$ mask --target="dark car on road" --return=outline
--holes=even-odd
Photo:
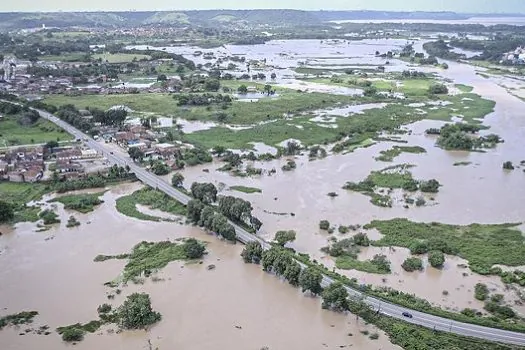
[[[402,315],[405,317],[409,318],[413,318],[413,315],[407,312],[403,312]]]

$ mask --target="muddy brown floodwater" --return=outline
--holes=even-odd
[[[184,173],[186,187],[195,181],[227,184],[224,194],[231,194],[251,201],[256,215],[264,224],[261,235],[271,240],[276,231],[292,229],[298,231],[297,240],[291,245],[299,251],[306,252],[319,259],[323,257],[319,249],[327,244],[327,235],[319,231],[318,225],[320,220],[327,219],[333,225],[365,224],[375,219],[384,220],[401,217],[416,221],[454,224],[523,222],[525,215],[523,200],[525,196],[525,175],[521,168],[511,172],[502,170],[502,163],[509,160],[516,164],[525,159],[525,120],[520,113],[525,104],[498,85],[498,81],[477,76],[475,67],[448,61],[450,69],[446,70],[433,70],[444,78],[474,87],[474,92],[496,102],[495,111],[484,119],[484,124],[491,127],[485,133],[496,133],[506,141],[485,153],[473,152],[447,151],[435,147],[436,138],[425,135],[426,128],[444,125],[439,121],[421,121],[405,127],[413,133],[401,137],[411,145],[423,146],[428,152],[422,154],[403,153],[391,163],[380,162],[375,160],[381,150],[389,149],[397,143],[385,142],[344,155],[333,155],[324,159],[309,161],[306,155],[296,157],[297,169],[286,173],[280,170],[286,159],[263,163],[255,161],[254,166],[266,169],[277,169],[277,175],[248,178],[233,177],[226,173],[216,171],[217,163],[186,169]],[[498,277],[485,277],[474,274],[468,269],[457,268],[457,264],[466,263],[449,257],[446,270],[438,272],[430,268],[421,273],[400,273],[400,267],[396,266],[398,275],[387,275],[388,284],[400,290],[415,294],[436,304],[455,309],[474,307],[481,309],[481,304],[473,298],[473,286],[479,282],[487,283],[496,293],[505,294],[507,302],[511,305],[519,299],[515,290],[507,290]],[[411,171],[416,179],[426,180],[436,178],[442,185],[433,204],[424,207],[405,209],[401,206],[390,208],[381,208],[371,204],[368,197],[358,193],[343,190],[342,186],[348,181],[361,181],[372,171],[401,163],[408,163],[416,165]],[[346,275],[358,278],[365,283],[384,285],[380,276],[345,270]],[[227,191],[227,186],[243,185],[262,189],[262,194],[248,194]],[[389,255],[395,266],[399,265],[407,255],[404,249],[399,249]],[[525,307],[513,306],[520,314],[525,314]],[[472,162],[467,166],[453,166],[457,162]],[[328,192],[335,192],[340,195],[335,198],[327,197]],[[440,293],[445,289],[453,296],[445,297]],[[276,215],[271,213],[282,213],[286,215]]]
[[[22,224],[12,231],[0,236],[0,301],[1,315],[27,310],[40,311],[32,327],[48,325],[52,328],[97,319],[97,306],[108,302],[115,306],[120,305],[128,294],[142,291],[150,294],[154,309],[162,313],[162,320],[148,331],[125,331],[121,333],[109,333],[117,327],[105,326],[94,334],[87,334],[84,340],[76,345],[75,349],[148,349],[148,339],[154,349],[260,349],[265,346],[271,349],[337,349],[344,345],[359,349],[397,349],[381,331],[379,340],[371,340],[359,331],[377,332],[373,326],[356,321],[354,316],[322,310],[319,299],[302,295],[299,290],[262,271],[259,266],[244,264],[239,255],[243,246],[224,243],[197,228],[171,223],[146,222],[123,216],[115,210],[115,199],[140,187],[136,184],[117,186],[103,196],[105,202],[93,212],[85,215],[73,213],[83,225],[69,230],[65,224],[70,213],[57,206],[63,223],[46,232],[35,232],[34,224]],[[171,263],[156,276],[164,280],[156,283],[148,279],[144,285],[129,285],[113,300],[108,300],[106,295],[110,290],[102,284],[117,277],[125,265],[125,261],[112,260],[96,263],[92,259],[99,254],[116,254],[130,251],[133,246],[143,240],[156,241],[189,236],[207,241],[209,253],[202,264]],[[0,349],[5,350],[21,350],[32,349],[53,350],[68,347],[55,332],[48,336],[32,334],[17,335],[29,327],[23,326],[19,328],[8,327],[0,332]],[[214,270],[207,270],[209,264],[217,265]]]

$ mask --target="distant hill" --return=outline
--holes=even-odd
[[[322,21],[345,20],[387,20],[410,19],[456,20],[469,19],[471,16],[464,14],[460,14],[453,12],[398,12],[376,11],[370,11],[364,10],[362,11],[320,11],[314,12],[317,18]]]
[[[32,28],[40,27],[44,24],[48,27],[129,27],[145,25],[186,25],[190,24],[206,26],[229,25],[235,24],[284,26],[299,25],[316,25],[335,20],[367,20],[427,19],[456,20],[467,19],[473,16],[481,17],[525,16],[525,15],[478,14],[474,15],[462,14],[451,12],[398,12],[376,11],[312,11],[290,10],[273,10],[213,10],[191,11],[165,11],[155,12],[151,11],[133,12],[81,12],[69,13],[65,12],[45,13],[0,13],[0,30]]]

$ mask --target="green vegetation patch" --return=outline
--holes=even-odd
[[[68,195],[59,197],[52,200],[49,202],[59,202],[63,204],[65,209],[69,209],[77,211],[83,213],[87,213],[93,211],[95,206],[102,204],[104,202],[98,197],[103,196],[104,192],[97,192],[99,193],[88,194],[84,194]]]
[[[38,311],[24,311],[19,313],[15,314],[8,315],[0,318],[0,330],[7,326],[20,325],[24,324],[28,324],[32,322],[34,317],[38,315]]]
[[[44,225],[50,225],[58,223],[60,223],[60,220],[58,216],[54,211],[47,209],[39,213],[39,218],[43,220]]]
[[[102,54],[95,54],[91,57],[95,60],[101,59],[103,62],[114,63],[126,63],[143,60],[150,60],[151,56],[140,54],[118,53],[113,54],[106,53]]]
[[[178,260],[188,260],[200,258],[204,254],[205,249],[203,244],[191,238],[181,242],[172,242],[168,241],[156,242],[148,242],[144,241],[136,245],[130,254],[122,254],[115,256],[98,255],[94,261],[104,261],[110,259],[122,259],[127,258],[129,262],[125,265],[121,281],[126,282],[143,275],[149,277],[153,271],[157,271],[163,268],[170,262]]]
[[[242,186],[231,186],[230,189],[241,192],[249,194],[256,193],[262,193],[262,190],[258,188]]]
[[[21,123],[22,115],[4,115],[0,120],[0,145],[4,146],[3,144],[4,140],[8,145],[21,145],[45,143],[54,140],[69,140],[73,138],[62,129],[54,124],[44,119],[40,118],[35,122],[30,124]]]
[[[390,274],[390,268],[385,268],[385,265],[376,263],[375,260],[370,260],[362,261],[358,260],[346,255],[336,257],[336,261],[335,263],[337,268],[345,270],[354,270],[377,274]]]
[[[389,162],[393,161],[395,157],[399,156],[402,153],[413,153],[415,154],[426,153],[426,150],[424,148],[417,146],[394,146],[393,148],[383,151],[380,152],[380,156],[376,157],[375,159],[379,161]]]
[[[471,86],[466,85],[462,84],[455,84],[455,87],[460,91],[464,93],[469,93],[473,91],[473,87]]]
[[[97,331],[103,323],[99,320],[95,320],[89,322],[85,324],[81,324],[79,323],[67,326],[59,327],[55,330],[61,335],[63,340],[67,342],[79,341],[83,340],[84,335],[86,332],[93,333]]]
[[[432,250],[439,250],[446,254],[457,255],[469,261],[470,269],[477,273],[484,274],[496,273],[491,268],[496,264],[511,266],[518,266],[525,265],[525,239],[522,232],[516,228],[520,224],[508,224],[490,225],[474,224],[466,226],[452,225],[437,223],[417,223],[401,218],[383,221],[374,220],[364,228],[375,228],[385,236],[373,244],[379,246],[397,246],[410,248],[415,242],[426,241],[432,246]]]
[[[438,193],[440,185],[438,181],[434,179],[426,181],[418,181],[414,179],[408,169],[414,165],[400,164],[377,171],[373,171],[366,179],[358,183],[348,182],[343,186],[344,189],[359,192],[371,197],[371,203],[378,206],[387,207],[392,207],[392,200],[388,193],[384,195],[384,189],[402,189],[406,191],[413,192],[419,191],[429,193]]]
[[[145,93],[129,95],[89,95],[73,96],[55,95],[47,97],[44,102],[57,106],[72,104],[79,108],[85,108],[85,106],[96,106],[105,110],[116,105],[125,105],[138,112],[154,113],[191,120],[217,121],[219,113],[227,114],[226,122],[237,124],[253,124],[263,121],[283,119],[287,116],[320,109],[328,108],[355,102],[355,97],[322,93],[307,93],[299,92],[289,89],[277,89],[279,96],[274,98],[262,98],[255,102],[234,101],[225,108],[217,105],[205,106],[178,106],[178,100],[173,97],[180,96],[163,93],[157,93],[153,94]],[[242,83],[236,82],[236,87]]]
[[[52,191],[50,187],[44,184],[40,183],[28,183],[6,182],[0,182],[0,198],[6,202],[15,203],[19,203],[24,204],[36,200],[41,199],[43,195],[48,193]]]
[[[41,210],[38,206],[27,206],[26,203],[40,199],[45,194],[51,192],[51,188],[50,187],[40,183],[26,183],[4,182],[0,182],[0,202],[8,203],[12,210],[13,214],[8,222],[10,223],[27,222],[35,222],[39,220],[39,214]]]
[[[116,200],[116,207],[119,212],[124,215],[142,220],[151,221],[161,221],[162,219],[142,213],[136,209],[136,205],[139,204],[147,206],[153,209],[158,209],[162,211],[176,215],[186,215],[186,208],[179,202],[160,191],[147,187],[126,196],[121,197]]]

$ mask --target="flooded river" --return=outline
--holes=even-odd
[[[487,79],[477,75],[475,67],[448,61],[450,69],[446,70],[432,70],[453,82],[474,86],[474,92],[496,102],[495,112],[485,117],[484,124],[491,127],[484,133],[496,133],[506,141],[485,153],[454,151],[445,151],[435,146],[436,138],[425,135],[426,128],[442,126],[443,122],[427,121],[418,122],[406,127],[411,133],[400,137],[411,145],[424,147],[428,152],[421,154],[402,153],[393,163],[378,162],[374,159],[383,150],[391,148],[396,143],[384,142],[344,155],[332,155],[324,159],[309,161],[306,154],[295,158],[297,169],[286,173],[280,170],[286,159],[263,163],[255,162],[254,166],[269,170],[277,168],[277,175],[251,178],[233,177],[226,173],[213,171],[218,164],[185,169],[186,184],[190,185],[194,181],[207,181],[231,185],[243,185],[262,189],[262,194],[246,194],[235,192],[236,196],[242,197],[252,202],[255,215],[264,222],[262,236],[271,239],[276,231],[293,229],[298,232],[297,240],[292,244],[294,248],[320,258],[319,249],[327,244],[327,236],[319,231],[319,221],[326,219],[334,225],[365,224],[375,219],[387,219],[403,217],[416,221],[430,222],[434,221],[453,224],[522,222],[525,218],[525,207],[522,202],[525,197],[525,175],[521,168],[511,172],[502,171],[502,163],[509,160],[516,164],[525,159],[525,121],[520,112],[524,106],[524,102],[513,96],[495,80]],[[443,185],[435,196],[435,205],[406,209],[401,206],[383,208],[372,205],[367,196],[343,190],[342,186],[348,181],[361,181],[372,171],[403,162],[416,165],[411,171],[416,179],[426,180],[435,178]],[[430,269],[423,273],[387,277],[389,284],[398,289],[415,294],[437,304],[452,308],[482,307],[473,297],[473,285],[482,281],[508,296],[507,300],[511,305],[517,298],[514,291],[506,291],[499,279],[482,277],[467,271],[469,277],[463,277],[463,269],[457,268],[456,259],[451,259],[447,269],[439,273]],[[358,277],[365,283],[384,285],[381,277],[351,271],[346,273],[350,276]],[[394,265],[399,265],[407,255],[398,250],[391,259]],[[443,298],[442,290],[454,291],[454,297]],[[340,195],[335,198],[327,197],[328,192],[335,192]],[[472,162],[467,166],[453,166],[458,162]],[[525,314],[525,308],[516,307],[517,311]],[[202,172],[204,168],[210,168],[210,173]]]
[[[148,331],[126,331],[118,334],[111,332],[117,327],[107,325],[94,334],[87,334],[84,340],[76,345],[75,349],[148,349],[148,339],[153,349],[260,349],[266,346],[270,349],[338,349],[343,346],[359,349],[396,349],[381,332],[378,340],[371,340],[359,331],[378,332],[372,326],[356,321],[355,317],[322,310],[319,299],[308,297],[271,275],[262,272],[259,266],[244,264],[239,255],[243,246],[221,242],[199,229],[172,223],[152,223],[125,217],[115,210],[115,198],[139,188],[137,184],[115,187],[104,195],[104,204],[88,215],[74,214],[82,224],[79,228],[67,229],[65,223],[69,214],[58,205],[62,223],[45,232],[34,232],[34,224],[22,224],[12,231],[0,236],[0,288],[2,315],[28,310],[40,311],[32,327],[48,325],[52,328],[80,322],[84,323],[97,318],[97,306],[108,302],[117,307],[131,292],[142,291],[150,294],[153,308],[162,314],[162,320]],[[208,253],[202,265],[194,264],[171,263],[156,276],[164,281],[157,282],[148,281],[143,285],[129,285],[112,301],[105,297],[110,290],[102,284],[113,279],[122,271],[125,261],[113,260],[95,263],[92,259],[99,254],[118,254],[130,251],[133,246],[143,240],[157,241],[189,236],[208,241]],[[4,350],[49,349],[69,348],[55,332],[47,336],[34,334],[20,335],[28,326],[18,328],[8,327],[0,332],[0,347]],[[209,264],[217,265],[214,270],[206,269]]]
[[[27,310],[39,310],[35,325],[48,324],[51,328],[95,319],[97,306],[107,301],[104,283],[118,276],[125,261],[92,262],[96,254],[116,254],[127,252],[141,240],[159,240],[190,236],[209,241],[209,254],[202,265],[184,266],[174,262],[158,274],[166,281],[138,286],[130,285],[112,303],[117,306],[129,293],[139,290],[150,293],[154,308],[162,313],[164,319],[148,332],[127,332],[109,335],[106,328],[100,331],[101,335],[88,335],[76,348],[148,349],[148,338],[155,349],[205,349],[209,348],[260,349],[267,345],[270,349],[333,349],[352,344],[355,349],[394,349],[383,334],[375,342],[359,332],[367,328],[352,317],[320,310],[319,300],[302,296],[297,290],[263,272],[256,266],[243,264],[239,256],[241,245],[232,246],[205,235],[201,230],[174,223],[151,223],[124,217],[114,209],[115,197],[135,190],[138,185],[124,185],[104,194],[105,203],[93,213],[75,216],[83,223],[79,228],[67,229],[64,224],[69,215],[58,205],[63,224],[48,231],[36,233],[33,224],[21,224],[11,232],[2,228],[0,239],[0,288],[2,315]],[[319,230],[319,221],[326,219],[334,226],[367,223],[375,219],[407,218],[416,221],[457,224],[523,222],[525,218],[525,175],[522,168],[509,172],[502,170],[502,163],[509,160],[516,164],[525,159],[525,119],[522,114],[524,102],[513,96],[495,79],[486,79],[476,74],[476,68],[448,61],[449,70],[426,69],[454,82],[474,86],[474,92],[496,102],[495,112],[486,117],[483,123],[491,128],[483,132],[499,134],[506,142],[486,152],[451,152],[435,147],[436,138],[424,135],[427,128],[441,126],[443,122],[421,121],[405,127],[411,132],[400,137],[409,145],[424,147],[427,152],[420,154],[403,153],[391,163],[375,161],[380,152],[397,144],[385,141],[344,155],[333,155],[310,162],[306,154],[295,158],[297,169],[287,172],[280,171],[287,159],[252,163],[256,167],[278,170],[275,175],[249,178],[236,177],[215,170],[222,165],[216,162],[183,170],[186,188],[196,181],[227,185],[222,193],[242,197],[252,202],[254,213],[264,224],[260,235],[270,240],[277,230],[297,230],[297,240],[290,245],[301,252],[306,252],[332,268],[334,262],[319,251],[328,242],[329,234]],[[423,272],[407,273],[399,266],[410,253],[405,249],[371,248],[361,250],[360,259],[370,259],[375,254],[385,254],[392,263],[392,275],[374,275],[353,271],[339,271],[364,283],[390,287],[419,296],[439,305],[456,310],[468,307],[482,309],[482,304],[474,299],[474,284],[484,282],[492,292],[504,294],[506,303],[525,316],[525,307],[512,305],[518,299],[515,290],[507,290],[498,277],[482,277],[461,266],[468,263],[457,257],[448,257],[443,271],[427,267]],[[218,55],[234,55],[245,53],[248,59],[268,59],[268,65],[282,68],[279,75],[284,76],[301,62],[322,65],[333,62],[335,55],[340,55],[341,64],[380,64],[381,60],[375,57],[375,50],[383,52],[401,47],[406,41],[363,41],[354,51],[351,44],[311,41],[272,42],[264,45],[219,48]],[[415,179],[437,179],[442,185],[433,205],[406,209],[401,206],[382,208],[372,205],[367,196],[341,189],[347,181],[361,181],[372,171],[402,162],[416,165],[411,171]],[[58,336],[17,335],[21,332],[10,328],[0,332],[1,349],[55,349],[64,346]],[[233,184],[260,188],[263,194],[245,194],[227,190]],[[276,82],[303,89],[316,86],[278,78]],[[194,48],[170,48],[175,52],[193,57]],[[401,71],[407,65],[393,62],[392,66]],[[466,166],[453,166],[458,162],[471,162]],[[216,269],[207,271],[208,264],[216,264]],[[340,196],[333,198],[326,195],[334,191]],[[139,208],[152,215],[156,213]]]

